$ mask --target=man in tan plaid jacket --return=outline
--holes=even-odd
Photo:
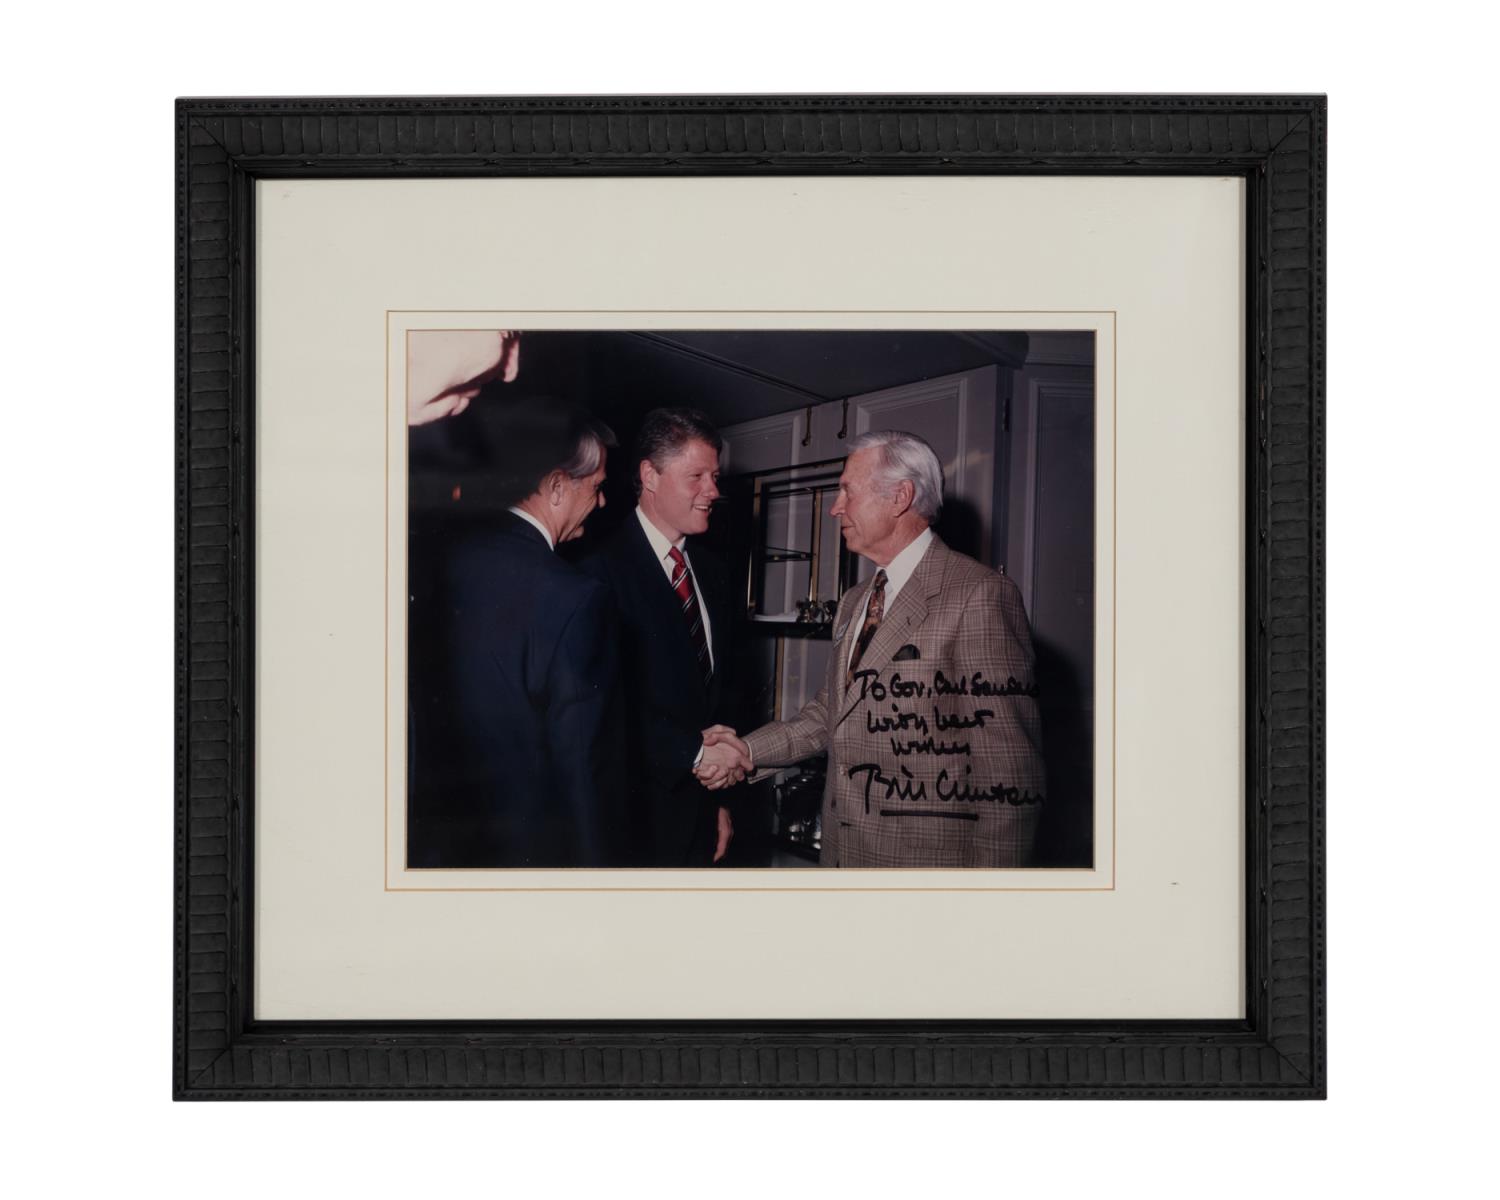
[[[834,622],[833,647],[824,688],[794,719],[765,725],[740,739],[724,726],[707,731],[699,778],[708,787],[722,786],[745,772],[789,765],[822,751],[829,755],[822,819],[822,866],[886,868],[1027,867],[1045,786],[1030,631],[1018,590],[1008,578],[947,547],[931,530],[941,508],[942,468],[928,443],[909,433],[888,431],[864,435],[852,444],[831,515],[839,518],[846,545],[877,565],[875,576],[843,595]]]

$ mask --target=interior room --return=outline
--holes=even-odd
[[[583,402],[613,429],[620,447],[609,455],[604,506],[588,518],[583,537],[558,549],[567,556],[585,556],[635,510],[631,441],[648,410],[687,406],[705,413],[722,435],[720,495],[704,541],[729,564],[743,611],[734,634],[737,729],[792,715],[816,693],[828,663],[833,608],[842,591],[868,577],[873,566],[845,549],[828,510],[850,440],[865,432],[901,428],[932,444],[944,469],[944,506],[934,531],[951,547],[1007,575],[1020,589],[1033,634],[1047,782],[1034,866],[1087,868],[1093,861],[1095,450],[1095,359],[1091,331],[643,331],[525,331],[515,380],[489,384],[459,416],[409,429],[409,655],[413,680],[427,670],[433,615],[442,611],[438,559],[457,532],[495,519],[505,506],[489,486],[488,470],[498,450],[487,430],[500,406],[565,398]],[[815,759],[734,791],[735,839],[724,866],[795,868],[817,865],[823,763]]]

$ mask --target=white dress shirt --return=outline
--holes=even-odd
[[[713,645],[710,619],[702,591],[697,582],[690,559],[684,550],[685,536],[674,543],[668,541],[666,537],[650,520],[638,505],[636,515],[658,560],[670,585],[675,573],[675,565],[669,556],[674,547],[681,551],[698,600],[698,605],[710,658],[710,668],[714,668]]]
[[[897,595],[911,576],[932,542],[934,536],[930,527],[925,529],[895,556],[885,568],[886,580],[884,591],[884,613],[889,613]],[[849,627],[855,631],[855,636],[850,639],[850,647],[847,661],[852,661],[859,630],[863,628],[869,598],[868,594],[856,621],[852,621]]]
[[[525,520],[543,534],[550,549],[555,551],[555,545],[551,534],[547,529],[536,517],[519,507],[511,506],[508,511]]]

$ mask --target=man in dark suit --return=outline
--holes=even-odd
[[[621,778],[623,750],[618,712],[618,664],[606,590],[598,581],[556,556],[557,545],[581,535],[585,519],[601,503],[607,449],[615,441],[608,428],[574,405],[517,403],[501,420],[498,495],[515,501],[491,526],[458,542],[446,557],[444,689],[415,699],[420,708],[412,750],[416,764],[408,827],[408,863],[416,868],[620,866],[616,848],[620,824],[615,799]]]
[[[706,549],[688,540],[707,531],[712,503],[718,498],[718,458],[723,442],[705,415],[690,409],[658,409],[644,418],[635,449],[638,508],[587,567],[610,588],[621,632],[622,686],[629,712],[627,743],[630,819],[635,828],[640,865],[660,867],[708,866],[724,856],[733,832],[729,809],[699,786],[692,772],[703,754],[703,730],[723,720],[729,693],[725,680],[730,658],[731,596],[727,569]]]

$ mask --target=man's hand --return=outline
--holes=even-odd
[[[715,852],[712,860],[715,864],[722,859],[726,853],[733,835],[733,826],[729,808],[720,805],[717,815],[717,840]]]
[[[422,425],[463,412],[484,384],[496,378],[508,383],[516,378],[519,368],[520,333],[506,330],[413,331],[409,339],[408,388],[408,425]]]
[[[704,745],[702,756],[693,771],[700,783],[711,790],[717,790],[742,781],[747,773],[754,769],[748,747],[728,726],[717,725],[703,731]]]

